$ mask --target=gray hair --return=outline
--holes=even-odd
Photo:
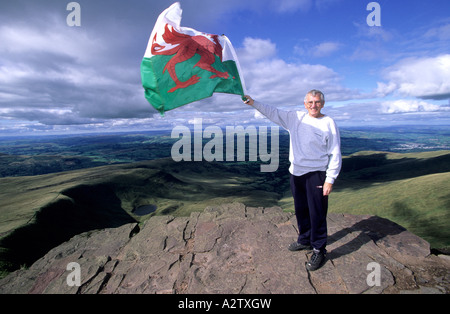
[[[324,101],[325,103],[325,97],[323,93],[321,91],[313,89],[314,90],[309,91],[306,95],[304,101],[306,102],[308,94],[309,95],[310,95],[314,97],[318,95],[319,95],[323,103]]]

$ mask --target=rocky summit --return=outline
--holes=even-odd
[[[0,280],[0,293],[63,294],[124,294],[128,293],[185,294],[274,294],[381,293],[450,293],[450,262],[447,256],[431,255],[429,243],[390,221],[376,216],[358,216],[343,214],[328,214],[329,235],[327,260],[323,267],[313,272],[306,271],[305,264],[311,255],[311,251],[290,252],[286,247],[297,238],[295,214],[283,212],[280,207],[266,208],[247,207],[239,202],[206,208],[203,212],[196,212],[187,217],[154,216],[140,224],[132,223],[115,228],[92,231],[78,235],[53,249],[27,269],[21,269]]]

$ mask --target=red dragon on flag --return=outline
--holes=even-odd
[[[215,92],[244,95],[244,90],[239,71],[239,66],[235,52],[230,42],[226,36],[213,35],[197,31],[193,29],[180,26],[182,11],[178,2],[167,9],[159,16],[152,33],[141,66],[142,83],[145,90],[145,96],[150,103],[154,107],[162,114],[167,111],[198,100],[212,96]]]
[[[198,67],[207,71],[214,73],[216,73],[209,78],[212,79],[218,77],[226,79],[229,77],[228,72],[221,72],[217,70],[212,66],[216,61],[215,56],[219,57],[220,61],[222,61],[222,47],[218,40],[218,36],[207,34],[203,36],[192,36],[180,33],[174,29],[170,30],[169,25],[166,24],[163,38],[166,43],[172,45],[176,45],[172,49],[164,50],[165,47],[156,42],[157,34],[155,34],[151,50],[152,54],[157,55],[174,55],[166,65],[165,65],[163,73],[167,70],[175,83],[177,85],[168,91],[170,93],[180,88],[185,88],[199,82],[200,76],[194,75],[185,82],[181,82],[177,76],[175,66],[179,63],[189,60],[197,54],[200,54],[200,60],[196,63],[194,67]],[[212,41],[205,36],[211,37]]]

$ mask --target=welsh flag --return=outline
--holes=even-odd
[[[161,13],[151,34],[147,48],[141,66],[142,83],[145,90],[145,96],[149,103],[162,114],[166,111],[182,106],[186,104],[212,96],[214,92],[244,95],[244,90],[239,71],[239,66],[236,54],[231,43],[226,36],[211,35],[189,28],[180,26],[182,11],[178,1]]]

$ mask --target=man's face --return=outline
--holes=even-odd
[[[324,102],[322,102],[320,95],[313,96],[310,94],[308,94],[304,103],[306,109],[307,109],[310,116],[315,118],[319,118],[323,116],[321,112],[321,110],[324,106]]]

